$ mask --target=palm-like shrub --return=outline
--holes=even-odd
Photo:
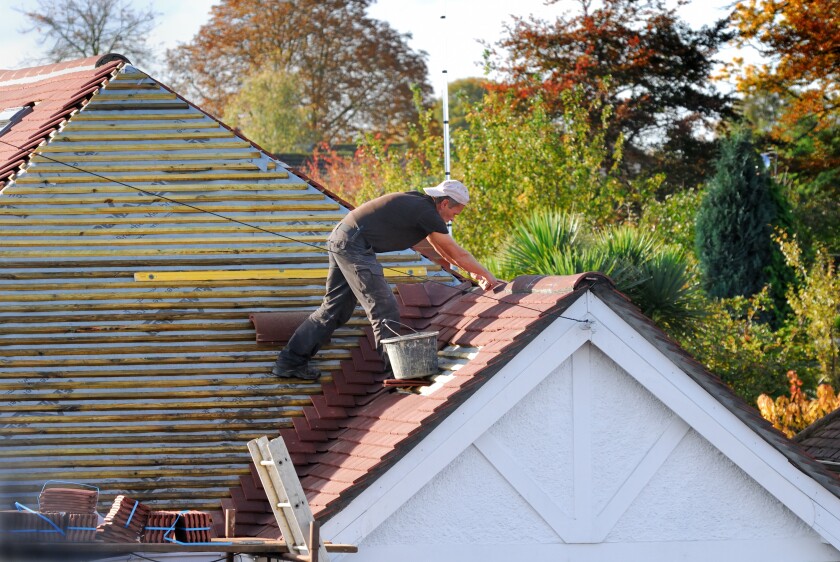
[[[611,277],[619,290],[625,294],[650,318],[666,329],[681,330],[701,314],[698,289],[691,274],[688,258],[683,251],[665,245],[651,234],[629,226],[610,227],[587,236],[584,232],[584,223],[581,216],[552,210],[538,210],[532,214],[510,234],[499,257],[489,263],[499,277],[510,279],[522,274],[569,275],[595,270]]]

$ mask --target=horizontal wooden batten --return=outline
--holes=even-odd
[[[104,114],[91,110],[89,111],[83,111],[73,117],[73,122],[106,121],[159,120],[198,120],[206,118],[206,115],[198,111],[186,112],[159,112],[129,113],[113,114],[113,112],[108,112]],[[112,83],[108,88],[123,88],[126,86]]]
[[[20,206],[21,208],[4,207],[0,209],[0,215],[30,216],[51,215],[108,214],[126,215],[130,214],[163,213],[229,213],[227,214],[279,211],[281,206],[271,204],[229,205],[206,203],[181,205],[162,200],[159,206],[134,206],[130,205],[117,207],[105,204],[93,207],[66,207],[60,208]],[[284,209],[299,211],[316,211],[320,210],[329,211],[336,210],[339,205],[326,202],[311,203],[289,202],[282,205]],[[228,220],[234,219],[251,224],[249,216],[237,217],[224,217]]]
[[[150,204],[157,202],[180,203],[186,203],[204,208],[204,203],[235,202],[249,202],[326,201],[325,195],[318,193],[286,193],[248,194],[235,193],[223,194],[180,194],[165,197],[149,192],[148,194],[134,195],[114,195],[97,193],[85,194],[70,194],[74,197],[23,197],[14,199],[14,206],[41,205],[49,205],[58,207],[66,205],[102,204],[113,205]]]
[[[64,175],[43,176],[36,174],[24,174],[16,180],[16,185],[75,183],[82,183],[79,178],[83,177],[83,183],[90,183],[120,181],[126,183],[189,181],[205,181],[256,180],[286,179],[290,176],[287,171],[263,172],[239,172],[221,171],[217,173],[181,173],[177,175],[164,173],[143,175],[135,174],[113,174],[109,177],[92,175],[84,172],[74,173],[69,172]]]
[[[151,100],[173,100],[178,98],[174,93],[160,91],[152,93],[151,92],[135,93],[110,93],[107,89],[94,99],[96,102],[100,103],[108,101],[128,101]]]
[[[121,458],[103,454],[99,459],[73,459],[72,465],[77,468],[112,467],[146,467],[153,466],[160,467],[193,466],[199,464],[206,467],[247,464],[249,459],[248,455],[221,457],[202,457],[198,456],[176,457],[168,457],[158,456],[146,458]],[[31,459],[14,461],[0,461],[0,470],[31,468],[33,463]],[[38,459],[37,463],[38,469],[59,468],[66,468],[68,460],[44,460]],[[31,450],[27,449],[25,454],[29,455]]]
[[[109,478],[123,478],[128,486],[129,479],[124,472],[104,470],[61,470],[51,471],[46,479],[43,471],[34,472],[34,470],[15,474],[15,480],[23,481],[68,480],[76,482],[80,479],[94,481]],[[190,469],[188,473],[191,478],[230,475],[245,475],[250,474],[247,463],[239,465],[214,468],[194,467]],[[134,478],[156,478],[186,476],[184,468],[177,469],[155,468],[139,468],[132,470],[130,476]]]
[[[39,226],[54,225],[91,225],[130,224],[167,224],[174,223],[179,225],[213,223],[221,223],[227,226],[236,225],[228,217],[197,213],[193,216],[183,216],[119,217],[77,217],[73,216],[57,218],[40,218],[36,221]],[[316,214],[308,214],[304,215],[291,212],[286,212],[287,206],[283,205],[283,212],[272,215],[251,215],[247,217],[247,224],[263,226],[267,224],[293,222],[295,227],[306,228],[312,223],[316,224],[326,222],[331,223],[331,228],[335,226],[335,221],[341,220],[345,214],[333,212],[336,209],[328,209]],[[26,224],[32,224],[33,220],[29,218],[20,218],[20,214],[28,217],[27,213],[18,212],[16,216],[0,216],[0,226],[16,226]],[[247,225],[238,225],[243,227]]]
[[[180,445],[148,446],[139,449],[131,447],[92,447],[88,448],[68,447],[63,450],[64,456],[89,456],[93,455],[112,456],[159,455],[185,456],[190,455],[196,456],[201,455],[228,455],[232,453],[243,453],[246,458],[249,454],[246,448],[243,452],[241,443],[232,443],[227,440],[223,440],[229,442],[213,445],[197,445],[191,444],[186,449]],[[45,447],[41,448],[31,447],[29,454],[34,457],[43,456],[53,456],[55,451]],[[14,456],[19,452],[12,448],[0,448],[0,464],[5,465],[3,460]]]
[[[43,147],[39,148],[36,154],[49,153],[69,153],[73,154],[95,152],[151,151],[182,151],[213,150],[237,148],[254,148],[248,141],[239,140],[211,141],[199,143],[185,141],[176,143],[130,142],[86,144],[87,140],[75,138],[60,138]],[[133,137],[127,141],[137,141]]]
[[[210,225],[175,227],[117,228],[101,228],[32,230],[28,232],[20,230],[8,230],[0,227],[0,237],[4,244],[12,245],[10,239],[17,238],[32,237],[35,241],[18,245],[37,245],[39,237],[64,237],[77,239],[84,238],[84,243],[90,243],[92,239],[103,237],[161,235],[184,234],[189,235],[217,233],[226,234],[253,234],[261,231],[251,226],[240,226],[234,225]],[[317,224],[301,226],[297,225],[271,225],[265,229],[272,232],[295,233],[300,233],[312,231],[319,232],[330,232],[335,225],[330,224]]]
[[[178,247],[173,248],[147,249],[134,248],[130,251],[121,252],[117,250],[56,250],[30,251],[26,250],[14,251],[0,251],[0,260],[6,259],[35,258],[51,258],[60,259],[66,257],[132,257],[177,256],[243,254],[272,254],[316,252],[326,254],[326,250],[319,247],[303,246],[299,245],[295,246],[278,245],[273,247],[261,247],[257,246],[241,248],[200,248]],[[248,244],[247,240],[243,240],[241,244]],[[155,245],[151,241],[148,245]]]
[[[9,189],[8,194],[17,196],[22,195],[91,194],[130,193],[137,193],[138,189],[153,193],[166,194],[172,192],[198,192],[210,194],[220,192],[245,192],[250,191],[275,193],[304,191],[308,188],[307,184],[301,183],[274,182],[261,184],[249,183],[219,184],[219,183],[148,185],[138,186],[127,186],[112,182],[104,185],[100,184],[92,185],[75,185],[71,184],[51,185],[38,184],[34,185],[16,185]]]
[[[236,439],[243,439],[252,432],[259,435],[264,435],[269,418],[255,418],[251,423],[239,422],[233,412],[226,416],[201,425],[192,422],[180,424],[148,424],[155,419],[145,419],[146,424],[129,424],[64,425],[4,427],[4,434],[11,437],[0,441],[0,448],[14,445],[16,440],[37,440],[37,445],[86,444],[102,444],[102,435],[108,435],[108,442],[112,444],[159,443],[163,434],[178,433],[177,441],[183,443],[206,443],[209,438],[216,438],[219,428],[223,426],[227,435],[232,432],[236,432]],[[290,411],[286,416],[275,415],[271,417],[270,426],[275,429],[293,427],[292,417],[303,417],[303,410]]]
[[[231,407],[222,411],[209,412],[193,411],[179,413],[151,412],[131,412],[127,414],[80,414],[68,412],[64,416],[46,415],[35,413],[0,417],[7,426],[23,426],[39,424],[50,424],[57,428],[70,424],[86,423],[93,429],[99,424],[116,423],[128,423],[134,420],[138,423],[146,423],[150,421],[173,422],[215,421],[221,423],[228,419],[250,419],[259,420],[274,419],[281,413],[285,417],[292,417],[301,412],[300,407],[311,404],[307,402],[297,405],[286,405],[278,407],[272,412],[261,409],[252,409]],[[0,439],[0,447],[6,441]]]
[[[116,132],[93,132],[65,133],[61,136],[56,137],[57,142],[98,142],[121,141],[136,141],[173,140],[182,139],[186,140],[203,139],[230,139],[233,135],[225,129],[201,131],[151,132],[120,133]]]
[[[123,411],[154,412],[164,410],[177,411],[198,410],[210,408],[224,408],[259,407],[272,408],[288,406],[309,406],[311,401],[298,398],[266,398],[255,400],[243,400],[245,399],[174,403],[164,405],[139,402],[135,403],[95,402],[91,401],[78,404],[67,404],[65,397],[60,403],[46,404],[31,404],[24,402],[19,402],[12,405],[0,405],[0,412],[94,412]],[[296,395],[318,394],[320,389],[308,389],[300,388]]]
[[[138,111],[161,110],[168,110],[185,111],[190,109],[190,105],[184,101],[176,100],[172,101],[168,100],[129,101],[97,100],[97,98],[93,98],[86,108],[93,110],[99,113],[103,112],[112,111],[116,112],[121,111]]]
[[[239,160],[260,159],[260,154],[255,151],[227,152],[208,152],[199,153],[157,153],[153,152],[135,153],[131,152],[79,155],[64,155],[53,157],[40,156],[33,158],[33,162],[39,163],[68,164],[88,168],[87,164],[93,162],[111,162],[116,165],[125,162],[168,161],[196,161],[219,160]]]
[[[74,166],[69,162],[61,161],[48,161],[30,167],[26,173],[35,174],[78,173],[119,174],[127,172],[160,171],[177,173],[192,172],[201,172],[213,170],[245,170],[256,171],[261,169],[256,163],[247,161],[235,162],[225,162],[213,163],[209,162],[187,163],[156,163],[148,162],[137,164],[128,164],[120,163],[107,165],[89,164],[82,167]]]
[[[218,122],[210,120],[192,120],[189,122],[179,122],[175,119],[164,122],[159,121],[150,123],[137,122],[133,122],[125,120],[117,123],[111,123],[103,121],[80,123],[73,122],[71,126],[65,129],[64,133],[67,134],[83,131],[135,131],[158,130],[167,130],[180,131],[184,129],[218,129],[220,126]]]

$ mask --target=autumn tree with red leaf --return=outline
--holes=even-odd
[[[408,35],[398,33],[385,22],[368,17],[366,11],[373,0],[290,0],[274,2],[255,0],[224,0],[212,8],[212,17],[190,42],[166,52],[174,87],[189,96],[219,117],[248,78],[261,72],[272,71],[288,76],[300,86],[300,104],[307,112],[307,126],[316,140],[332,142],[352,140],[359,132],[372,130],[393,135],[404,128],[405,122],[417,121],[417,112],[411,87],[417,85],[427,102],[432,95],[424,53],[411,50],[407,44]]]
[[[624,172],[631,177],[651,171],[666,171],[666,190],[695,186],[704,178],[714,153],[711,141],[704,140],[699,133],[712,129],[718,119],[732,115],[729,96],[716,91],[709,81],[715,54],[731,36],[724,21],[694,31],[662,0],[606,0],[596,9],[590,0],[580,0],[578,14],[560,16],[553,23],[535,19],[516,19],[489,59],[490,67],[502,74],[505,88],[513,90],[523,97],[541,95],[557,117],[563,114],[561,93],[580,84],[593,96],[604,95],[606,102],[614,107],[610,138],[625,137]]]

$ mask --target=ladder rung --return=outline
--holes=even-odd
[[[266,460],[262,460],[261,462],[260,460],[260,464],[264,466],[271,466],[274,464],[273,461]]]
[[[290,508],[292,507],[291,503],[281,503],[283,502],[277,504],[278,509],[279,508]]]

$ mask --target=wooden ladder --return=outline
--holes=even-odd
[[[310,562],[329,562],[329,557],[323,543],[320,539],[318,525],[314,518],[296,473],[287,448],[281,436],[269,441],[267,436],[248,441],[248,447],[279,527],[291,553],[305,555],[304,559]]]

